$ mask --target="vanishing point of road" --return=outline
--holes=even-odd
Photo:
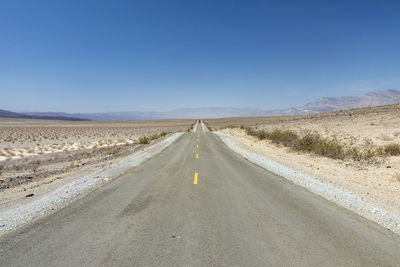
[[[138,167],[132,168],[129,172],[51,215],[27,225],[0,238],[0,266],[278,266],[400,266],[400,240],[398,236],[369,221],[247,161],[226,147],[214,134],[201,131],[201,127],[197,127],[199,131],[185,134],[157,156]]]

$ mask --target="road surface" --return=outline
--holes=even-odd
[[[108,184],[53,214],[0,238],[0,266],[7,266],[222,266],[274,266],[278,265],[323,266],[400,266],[400,242],[398,237],[387,230],[313,194],[304,189],[245,160],[230,150],[213,133],[203,132],[198,126],[198,132],[186,134],[157,156]]]

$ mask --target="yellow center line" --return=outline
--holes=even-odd
[[[199,145],[197,145],[197,148],[199,148]]]
[[[194,175],[194,184],[197,184],[198,180],[198,175],[197,171]]]
[[[198,154],[196,154],[196,159],[198,159]]]

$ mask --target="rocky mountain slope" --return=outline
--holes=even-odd
[[[317,113],[356,108],[375,106],[392,104],[396,104],[400,103],[400,91],[390,89],[392,90],[383,90],[370,92],[363,96],[359,97],[350,97],[352,96],[333,98],[334,97],[326,98],[321,98],[300,107],[272,111],[270,114],[277,115],[296,115]]]

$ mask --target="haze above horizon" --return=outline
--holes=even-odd
[[[0,96],[0,109],[19,111],[42,111],[89,112],[136,110],[147,111],[165,111],[174,109],[196,107],[249,107],[267,110],[298,106],[320,97],[359,96],[369,91],[384,89],[400,89],[400,54],[397,50],[400,46],[400,1],[167,1],[7,1],[0,2]]]

